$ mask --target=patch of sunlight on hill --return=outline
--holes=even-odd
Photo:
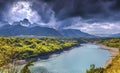
[[[104,73],[120,73],[120,54],[118,55],[113,59],[111,64],[106,68]]]

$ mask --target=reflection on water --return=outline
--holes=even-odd
[[[32,72],[37,73],[53,73],[51,72],[50,72],[45,68],[41,66],[42,67],[34,68],[32,71]]]

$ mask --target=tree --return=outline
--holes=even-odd
[[[20,73],[32,73],[29,68],[31,66],[33,66],[33,64],[32,64],[34,60],[33,59],[29,61],[22,69]]]
[[[85,72],[88,73],[103,73],[104,69],[104,68],[99,67],[101,68],[96,68],[94,64],[92,64],[91,66],[90,64],[90,69]]]

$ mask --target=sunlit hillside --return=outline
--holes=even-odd
[[[51,56],[51,54],[56,52],[56,51],[58,52],[69,49],[69,48],[73,46],[78,45],[77,42],[78,41],[72,40],[59,39],[55,38],[14,38],[4,37],[0,37],[0,43],[1,41],[0,46],[0,67],[6,65],[10,63],[12,63],[16,60],[24,59],[29,58],[40,56],[40,58],[44,58],[44,56],[48,56],[48,58],[50,54]]]
[[[118,55],[113,58],[115,59],[113,59],[111,64],[106,68],[104,73],[120,73],[120,52]],[[105,45],[110,47],[114,47],[120,49],[120,39],[109,39],[111,40],[106,40],[102,43]]]

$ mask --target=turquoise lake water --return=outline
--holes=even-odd
[[[34,70],[35,73],[40,73],[42,67],[42,70],[47,70],[51,73],[85,73],[87,68],[88,69],[89,69],[91,64],[95,64],[97,66],[95,67],[100,67],[104,66],[106,62],[109,58],[110,57],[110,53],[106,50],[104,50],[100,49],[100,46],[92,44],[82,44],[82,46],[78,47],[77,47],[73,49],[67,53],[61,55],[57,57],[51,58],[47,60],[39,61],[34,63],[34,66],[30,69]],[[46,71],[45,73],[47,73]]]

